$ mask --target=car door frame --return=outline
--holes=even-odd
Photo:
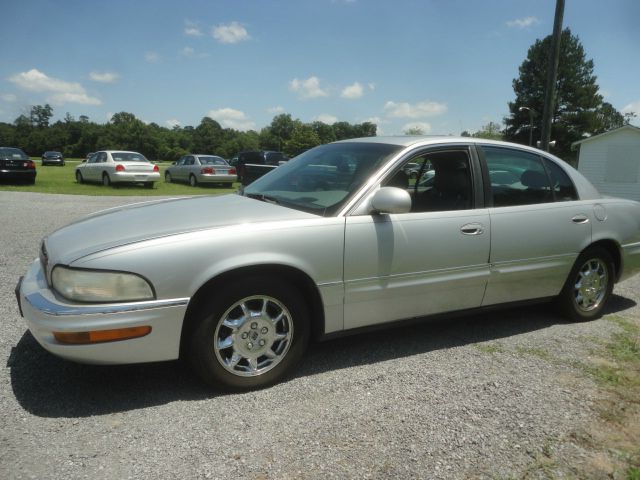
[[[358,328],[434,314],[480,307],[489,275],[489,260],[491,234],[489,215],[484,203],[484,189],[479,161],[475,147],[470,141],[461,143],[432,144],[415,148],[406,152],[384,170],[357,203],[345,214],[345,234],[344,287],[345,292],[344,329]],[[411,212],[403,214],[368,214],[362,209],[382,183],[397,173],[408,162],[425,154],[462,149],[468,152],[473,195],[472,208],[465,210],[448,210],[432,212]],[[398,271],[397,266],[403,269],[408,257],[396,248],[409,245],[407,235],[417,235],[416,225],[422,232],[430,224],[453,234],[453,241],[448,243],[461,254],[460,259],[473,259],[473,265],[444,268],[441,263],[431,269],[429,264],[443,261],[435,256],[432,261],[421,257],[413,271]],[[462,228],[470,224],[481,225],[481,233],[475,237],[463,233]],[[376,256],[372,262],[367,256],[367,252]],[[439,241],[440,247],[448,241]]]
[[[558,163],[544,154],[509,145],[479,144],[477,151],[482,171],[485,201],[491,219],[492,233],[491,252],[489,261],[491,270],[483,305],[488,306],[502,303],[551,298],[559,294],[576,259],[582,250],[591,243],[593,218],[593,201],[585,200],[556,201],[555,193],[551,202],[504,206],[494,206],[489,168],[483,147],[496,148],[515,151],[536,156],[549,177],[549,172],[542,158]],[[579,191],[574,183],[574,190]],[[573,181],[567,173],[569,180]]]

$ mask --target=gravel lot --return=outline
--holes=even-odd
[[[607,319],[581,324],[568,324],[546,307],[511,310],[362,335],[312,346],[295,376],[267,390],[244,394],[225,395],[205,389],[181,362],[115,367],[84,366],[63,361],[43,351],[27,331],[16,305],[13,289],[36,254],[41,236],[91,211],[140,200],[132,197],[93,197],[0,192],[0,312],[4,334],[0,335],[0,354],[4,361],[0,376],[0,478],[75,479],[85,478],[150,479],[197,478],[279,479],[354,478],[538,478],[540,458],[550,452],[570,463],[589,460],[574,434],[592,424],[597,414],[594,407],[601,392],[576,364],[587,361],[593,350],[619,328]],[[608,312],[628,318],[640,318],[640,277],[617,286]]]

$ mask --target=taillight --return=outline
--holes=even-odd
[[[237,173],[237,172],[236,168],[232,168],[227,172],[231,175],[236,175]]]
[[[155,172],[159,172],[159,168],[158,165],[154,165],[153,171]]]
[[[117,164],[115,167],[115,171],[117,172],[121,172],[126,170],[125,169],[124,165],[120,164]]]
[[[201,169],[201,173],[204,174],[215,174],[215,169],[212,167],[204,167]]]
[[[27,161],[29,162],[25,162],[24,166],[29,169],[36,169],[36,166],[34,162],[32,161]]]

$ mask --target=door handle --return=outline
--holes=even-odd
[[[479,235],[483,233],[484,233],[484,227],[482,224],[476,223],[469,223],[471,224],[466,224],[461,227],[460,230],[462,234],[467,235]]]
[[[571,219],[573,223],[578,224],[584,224],[589,222],[589,218],[585,215],[583,214],[580,214],[576,215]]]

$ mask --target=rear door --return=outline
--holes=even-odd
[[[491,273],[483,305],[555,296],[559,293],[578,254],[591,240],[591,203],[578,201],[576,191],[568,176],[553,161],[531,152],[509,147],[481,146],[480,151],[481,160],[490,185],[487,191],[492,234],[490,264]]]
[[[412,196],[412,211],[404,214],[366,215],[353,215],[346,218],[344,274],[345,286],[345,329],[361,327],[391,321],[480,306],[489,274],[490,226],[488,211],[478,204],[476,194],[481,187],[479,167],[474,152],[467,145],[421,151],[410,157],[382,182],[382,186],[393,186],[407,189]],[[410,162],[423,166],[416,179],[410,179],[404,168]]]

